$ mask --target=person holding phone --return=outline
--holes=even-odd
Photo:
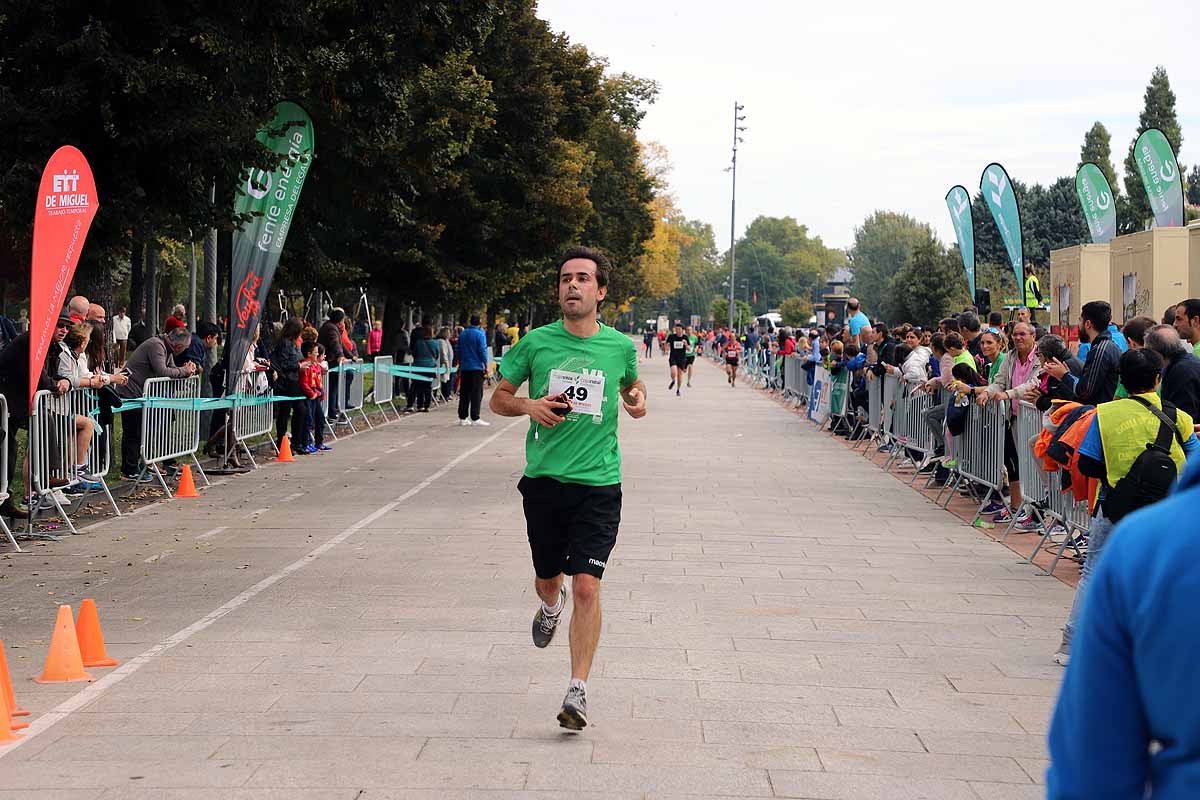
[[[519,483],[540,603],[532,622],[533,644],[542,649],[550,643],[566,605],[565,575],[570,575],[574,604],[570,628],[571,678],[558,718],[561,727],[578,732],[587,725],[586,682],[598,644],[601,624],[600,583],[617,536],[622,502],[620,453],[618,442],[618,403],[636,420],[646,415],[646,388],[638,376],[636,350],[631,339],[597,320],[598,308],[607,293],[609,262],[601,252],[588,248],[572,247],[558,261],[558,296],[564,319],[528,332],[505,356],[500,368],[501,380],[490,401],[491,410],[499,416],[529,416],[531,423],[526,439],[526,467]],[[516,397],[519,386],[529,382],[529,398]]]

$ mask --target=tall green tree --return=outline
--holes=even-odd
[[[1139,124],[1124,162],[1124,181],[1128,204],[1127,213],[1133,230],[1142,230],[1146,221],[1153,217],[1137,165],[1135,149],[1137,137],[1149,128],[1157,128],[1162,131],[1178,157],[1183,139],[1175,108],[1176,98],[1165,70],[1162,66],[1157,66],[1144,93],[1144,106],[1139,118]]]
[[[1111,158],[1111,137],[1106,127],[1097,120],[1090,129],[1086,132],[1082,146],[1077,169],[1086,163],[1091,162],[1097,165],[1109,183],[1115,196],[1120,194],[1120,186],[1116,178],[1115,170]]]
[[[784,299],[798,295],[809,295],[834,272],[846,263],[843,251],[826,247],[819,236],[810,236],[807,228],[792,217],[776,217],[760,216],[751,222],[737,242],[737,277],[739,296],[748,296],[755,311],[759,313],[778,308]],[[728,253],[721,259],[727,264]]]
[[[861,300],[864,312],[873,319],[880,318],[890,321],[895,320],[899,309],[893,302],[893,284],[895,277],[908,261],[915,246],[934,237],[932,229],[927,223],[920,222],[907,214],[885,211],[874,211],[855,230],[854,243],[848,255],[853,273],[853,292]],[[976,211],[976,223],[978,228],[978,211]]]
[[[894,278],[891,291],[892,320],[924,325],[934,325],[939,320],[961,309],[968,301],[968,287],[957,253],[948,253],[942,244],[931,234],[916,239],[904,264]]]
[[[694,314],[706,319],[711,309],[711,298],[720,293],[722,280],[727,277],[726,267],[720,260],[712,227],[708,223],[684,218],[678,225],[687,238],[681,246],[678,265],[679,287],[668,301],[668,307],[673,318],[688,319]],[[640,307],[654,315],[658,311],[656,305],[652,308]]]

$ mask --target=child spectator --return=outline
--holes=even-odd
[[[323,379],[324,369],[323,365],[324,353],[323,347],[315,342],[304,342],[301,348],[302,359],[300,373],[300,384],[305,397],[311,427],[305,430],[306,440],[302,444],[304,452],[310,454],[320,451],[328,451],[333,449],[324,443],[323,438],[326,421],[320,404],[324,393]]]

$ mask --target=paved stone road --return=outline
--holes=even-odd
[[[626,498],[621,538],[604,583],[605,632],[589,688],[592,724],[582,736],[563,734],[554,720],[568,677],[565,635],[544,652],[530,644],[529,624],[536,604],[515,483],[522,466],[522,425],[459,429],[445,409],[339,443],[335,452],[219,484],[198,501],[172,503],[0,562],[4,632],[21,702],[35,710],[35,736],[0,757],[0,798],[207,800],[352,798],[777,796],[847,800],[1025,800],[1042,796],[1045,729],[1060,673],[1050,660],[1071,590],[1019,564],[1017,557],[748,388],[730,389],[712,365],[697,365],[697,386],[678,398],[665,392],[664,361],[643,366],[651,391],[651,415],[639,423],[622,416]],[[127,663],[88,688],[35,686],[56,603],[96,597],[112,653]]]

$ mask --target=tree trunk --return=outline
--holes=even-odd
[[[150,237],[146,251],[145,275],[144,280],[144,301],[146,313],[146,323],[149,335],[155,335],[160,331],[159,320],[157,277],[158,256],[156,244],[153,237]]]
[[[144,290],[144,271],[145,241],[135,235],[132,242],[130,264],[130,286],[128,315],[132,324],[142,320],[143,316],[144,302],[143,298]]]
[[[385,355],[393,354],[395,350],[395,344],[397,335],[404,325],[405,321],[404,299],[400,293],[390,290],[385,297],[381,351]]]

